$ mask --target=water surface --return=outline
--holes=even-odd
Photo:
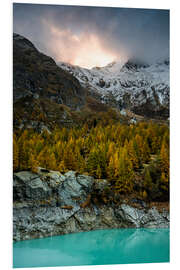
[[[115,229],[111,230],[102,230],[78,233],[51,237],[40,239],[28,240],[17,242],[13,244],[13,268],[32,267],[42,267],[65,266],[90,265],[118,264],[143,263],[169,262],[169,229]]]

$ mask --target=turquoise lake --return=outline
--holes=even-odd
[[[13,268],[32,267],[42,267],[65,266],[90,265],[119,264],[144,263],[169,262],[169,229],[113,229],[111,230],[102,230],[78,233],[50,237],[39,239],[21,241],[13,244]]]

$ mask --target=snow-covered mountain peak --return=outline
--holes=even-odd
[[[123,61],[117,60],[119,61],[114,61],[103,67],[95,67],[90,70],[95,71],[97,71],[101,73],[110,74],[115,73],[113,74],[118,73],[119,73],[124,64],[124,61]]]
[[[62,68],[68,71],[76,77],[84,87],[88,88],[91,92],[97,92],[101,97],[101,101],[104,103],[113,103],[117,107],[121,109],[126,108],[141,114],[149,114],[154,113],[159,115],[163,112],[168,118],[169,110],[169,58],[159,60],[152,64],[143,63],[143,62],[136,59],[130,59],[125,63],[121,61],[113,62],[104,67],[96,67],[91,69],[87,69],[60,62],[58,65]]]
[[[122,70],[123,71],[127,71],[131,70],[134,71],[138,71],[139,69],[143,69],[148,67],[149,65],[149,64],[140,60],[133,58],[134,59],[130,59],[123,65]]]

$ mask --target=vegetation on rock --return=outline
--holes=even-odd
[[[135,193],[143,199],[156,200],[168,200],[169,196],[169,129],[167,125],[160,125],[150,122],[142,122],[135,125],[130,125],[118,123],[113,123],[111,119],[93,122],[89,127],[86,122],[83,126],[68,128],[57,128],[50,133],[46,130],[39,134],[32,129],[21,131],[17,131],[14,135],[13,144],[14,148],[13,165],[14,171],[30,170],[35,172],[37,166],[53,170],[57,170],[63,173],[72,170],[82,174],[88,174],[98,179],[107,179],[109,182],[109,191],[106,191],[106,197],[110,196],[110,193],[119,194],[131,194]]]

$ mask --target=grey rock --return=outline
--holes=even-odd
[[[25,198],[35,200],[39,199],[43,199],[48,198],[51,194],[51,190],[46,183],[41,180],[39,175],[31,172],[26,171],[22,171],[14,174],[13,188],[13,192],[15,196],[15,198],[23,199]]]
[[[89,191],[91,191],[94,181],[94,178],[90,176],[84,175],[78,175],[77,177],[77,181],[78,183]]]
[[[157,228],[155,227],[162,228],[168,228],[169,226],[169,221],[165,216],[165,214],[160,214],[154,206],[153,208],[149,209],[147,216],[148,217],[145,224],[147,226],[145,227],[152,228]]]
[[[116,211],[117,216],[121,219],[133,224],[136,228],[140,227],[140,221],[144,214],[144,211],[142,210],[137,209],[125,204],[122,204],[119,209],[120,210]]]
[[[116,227],[116,226],[118,222],[118,221],[115,216],[114,211],[115,210],[111,207],[105,207],[105,206],[101,208],[101,217],[102,223],[106,224],[109,227]]]
[[[108,186],[108,181],[103,179],[98,181],[89,176],[83,175],[78,175],[75,171],[70,171],[63,175],[59,172],[38,168],[37,173],[25,172],[14,173],[14,182],[13,225],[13,239],[16,241],[35,238],[39,238],[56,235],[100,229],[121,228],[135,227],[136,228],[142,227],[147,228],[169,228],[169,214],[165,209],[160,214],[155,207],[150,209],[141,205],[141,209],[133,207],[124,203],[118,206],[114,205],[95,205],[91,203],[88,207],[82,208],[81,203],[86,201],[89,195],[94,189],[98,190],[102,190]]]
[[[59,229],[61,234],[62,233],[66,233],[65,226],[66,222],[81,208],[79,207],[74,207],[71,211],[57,207],[38,207],[40,208],[34,207],[36,208],[26,208],[16,209],[16,207],[13,211],[14,219],[13,218],[14,228],[13,232],[14,234],[14,238],[16,241],[19,240],[26,239],[27,235],[32,237],[31,238],[41,237],[39,236],[41,235],[46,236],[59,234]]]
[[[86,199],[88,194],[91,192],[93,184],[93,178],[85,175],[78,175],[76,178],[76,172],[72,171],[68,171],[65,175],[64,174],[65,180],[59,189],[59,197],[61,205],[73,205],[73,206],[78,204]],[[77,201],[78,199],[78,203]]]
[[[45,181],[47,181],[51,189],[52,188],[56,188],[62,184],[65,180],[66,179],[65,176],[60,173],[61,172],[49,170],[47,171],[46,169],[42,168],[39,167],[38,169],[38,173],[40,174],[42,179]]]
[[[116,215],[121,219],[130,223],[135,227],[137,228],[141,227],[154,228],[165,228],[169,227],[169,225],[168,214],[160,214],[155,207],[150,209],[147,211],[143,209],[137,209],[125,204],[122,204],[118,210],[116,211]]]

